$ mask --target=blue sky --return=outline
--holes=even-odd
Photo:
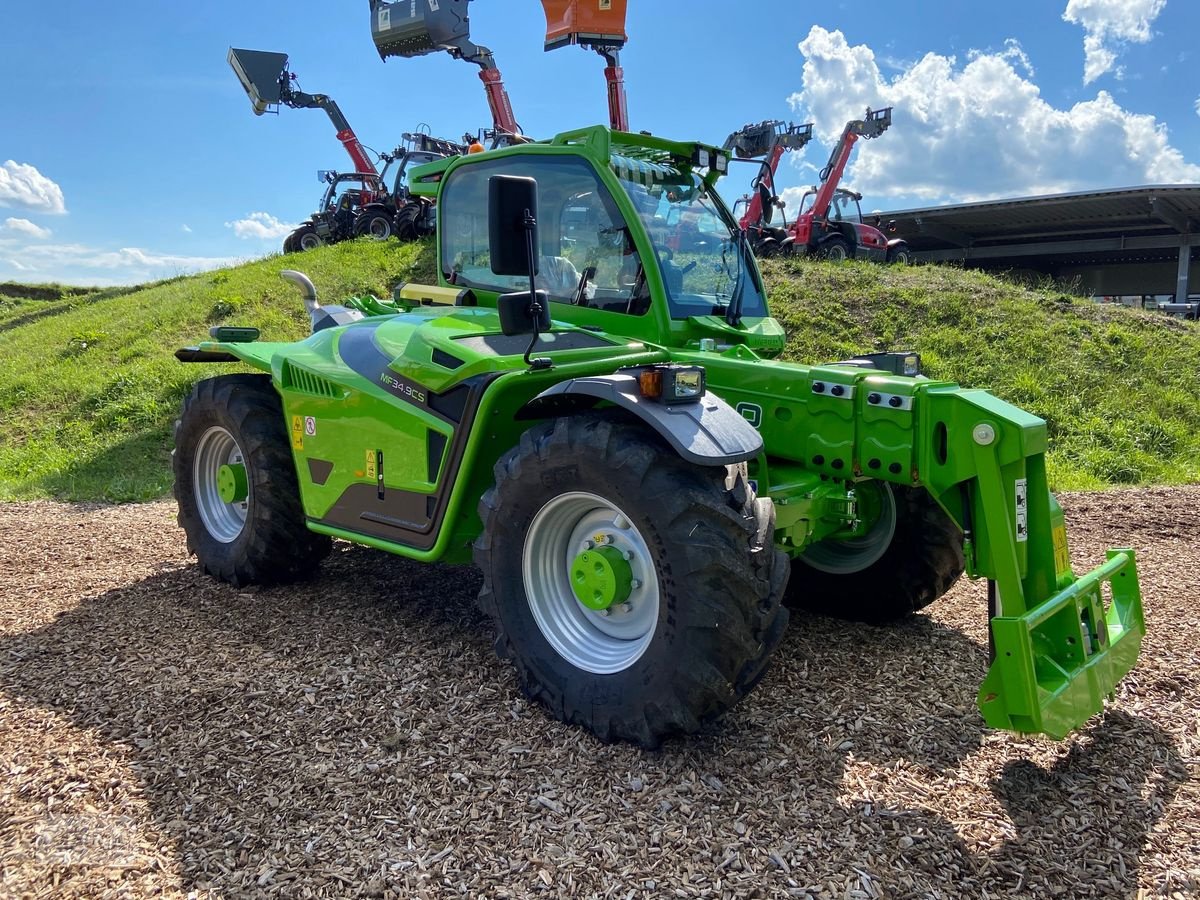
[[[719,141],[740,124],[770,118],[815,122],[819,140],[783,163],[780,184],[798,189],[822,166],[844,121],[868,105],[895,105],[893,129],[874,142],[860,144],[847,179],[875,209],[1144,183],[1200,182],[1199,5],[1191,0],[1049,0],[801,3],[796,0],[629,0],[629,44],[623,54],[632,126],[674,137]],[[111,4],[66,0],[53,6],[19,3],[6,10],[0,84],[0,280],[128,283],[193,271],[279,250],[279,228],[305,219],[322,193],[315,170],[349,166],[323,112],[285,109],[278,116],[255,117],[225,58],[229,46],[288,52],[303,89],[333,95],[366,145],[383,151],[421,121],[448,138],[490,123],[476,68],[443,55],[381,63],[371,44],[367,0],[178,4],[132,0]],[[574,47],[543,53],[544,18],[537,0],[478,0],[471,5],[473,39],[494,49],[521,126],[534,137],[608,120],[600,58]],[[727,198],[741,193],[752,172],[743,166],[723,186]]]

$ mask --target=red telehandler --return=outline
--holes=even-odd
[[[403,135],[407,144],[380,158],[389,166],[399,162],[394,190],[390,190],[385,179],[388,169],[379,172],[335,101],[327,95],[301,92],[295,74],[289,71],[288,54],[231,48],[227,59],[251,101],[256,116],[282,105],[297,109],[315,108],[325,110],[354,166],[350,173],[320,172],[317,177],[328,186],[317,211],[288,236],[283,247],[285,254],[366,235],[382,241],[397,233],[406,240],[420,236],[429,203],[411,199],[402,181],[406,165],[411,161],[419,164],[449,155],[466,152],[466,147],[421,133]]]
[[[255,115],[262,115],[280,104],[297,109],[314,108],[323,110],[334,125],[337,135],[351,159],[354,169],[349,173],[319,173],[319,178],[328,183],[329,188],[319,210],[285,239],[284,252],[292,252],[310,249],[325,243],[333,243],[354,237],[359,227],[367,228],[373,223],[359,222],[361,210],[386,195],[386,188],[376,168],[336,102],[327,95],[306,93],[300,90],[294,73],[290,73],[288,54],[232,48],[228,52],[228,61],[250,99]],[[392,231],[389,223],[385,233],[374,235],[382,239],[390,236]]]
[[[811,141],[813,125],[809,123],[804,125],[786,124],[778,120],[768,120],[754,125],[747,125],[729,136],[724,145],[734,161],[760,160],[759,172],[752,182],[752,191],[742,202],[746,202],[746,210],[739,220],[739,225],[749,240],[756,255],[760,257],[772,256],[791,247],[794,239],[785,227],[772,227],[774,209],[784,208],[774,188],[774,174],[784,153],[801,149]]]
[[[803,195],[797,220],[780,228],[770,228],[772,208],[784,208],[774,191],[774,174],[785,147],[772,147],[754,184],[755,190],[741,224],[751,239],[767,243],[761,250],[766,255],[775,252],[794,252],[836,260],[859,257],[881,262],[907,263],[910,259],[907,244],[901,239],[889,239],[877,226],[863,222],[860,205],[861,194],[840,188],[839,184],[857,139],[876,138],[890,127],[892,107],[873,111],[868,109],[864,118],[848,121],[820,176],[820,183]],[[730,136],[725,145],[736,151],[737,141],[746,139],[744,129]],[[812,126],[798,126],[801,130]]]

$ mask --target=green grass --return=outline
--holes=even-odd
[[[1105,307],[1050,291],[1028,289],[982,275],[948,268],[885,268],[864,263],[834,264],[796,260],[765,264],[774,313],[789,329],[788,359],[820,363],[879,348],[920,349],[929,375],[983,388],[1048,420],[1051,436],[1050,471],[1058,490],[1117,485],[1200,481],[1200,327],[1158,315]],[[253,324],[270,340],[302,337],[307,324],[296,289],[278,277],[279,270],[295,265],[313,278],[323,299],[333,301],[362,292],[385,296],[394,282],[433,279],[433,244],[352,242],[285,259],[277,256],[234,268],[135,288],[95,290],[46,286],[43,293],[0,284],[0,500],[51,496],[83,500],[144,500],[169,491],[170,426],[192,381],[231,368],[178,364],[173,350],[201,339],[213,323]]]
[[[384,296],[393,282],[433,278],[431,246],[355,242],[287,258],[276,256],[231,269],[162,282],[140,289],[116,289],[66,294],[55,300],[0,297],[0,500],[51,496],[75,500],[146,500],[170,491],[170,429],[184,396],[196,379],[231,370],[228,366],[182,365],[172,355],[177,348],[204,339],[211,324],[230,323],[258,326],[270,339],[295,339],[307,333],[307,320],[296,288],[278,277],[281,270],[293,265],[307,272],[326,301],[364,292]]]

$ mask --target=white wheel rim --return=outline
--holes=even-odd
[[[812,568],[831,574],[846,575],[862,571],[879,560],[890,546],[895,533],[897,516],[894,494],[889,484],[882,483],[882,506],[879,517],[869,530],[859,537],[846,540],[828,540],[820,541],[807,548],[800,558]]]
[[[238,538],[245,526],[250,497],[248,492],[245,500],[228,503],[221,498],[218,485],[218,476],[222,465],[245,465],[242,451],[229,431],[220,426],[212,426],[202,435],[197,445],[193,465],[193,489],[199,514],[206,529],[212,537],[222,543],[231,543]]]
[[[527,602],[542,635],[562,658],[577,668],[596,674],[613,674],[631,667],[644,653],[654,638],[659,616],[660,592],[654,562],[644,538],[620,508],[599,496],[584,492],[573,492],[554,497],[534,516],[525,537],[522,555],[522,574]],[[577,555],[599,539],[625,554],[636,581],[626,603],[616,604],[605,612],[590,609],[578,601],[570,585],[570,569]]]

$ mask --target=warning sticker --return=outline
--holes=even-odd
[[[306,435],[310,436],[316,436],[317,430],[317,425],[315,417],[310,416],[305,418],[304,423],[304,430]]]
[[[1015,483],[1015,519],[1016,541],[1021,542],[1026,542],[1028,535],[1027,483],[1026,479],[1017,479]]]
[[[295,450],[303,450],[304,430],[304,422],[301,416],[296,415],[292,417],[292,445]]]
[[[1065,526],[1059,523],[1052,529],[1056,574],[1063,574],[1070,571],[1070,563]]]
[[[365,472],[367,478],[372,481],[376,480],[377,474],[376,460],[377,456],[375,450],[367,450],[365,454],[366,463]]]

